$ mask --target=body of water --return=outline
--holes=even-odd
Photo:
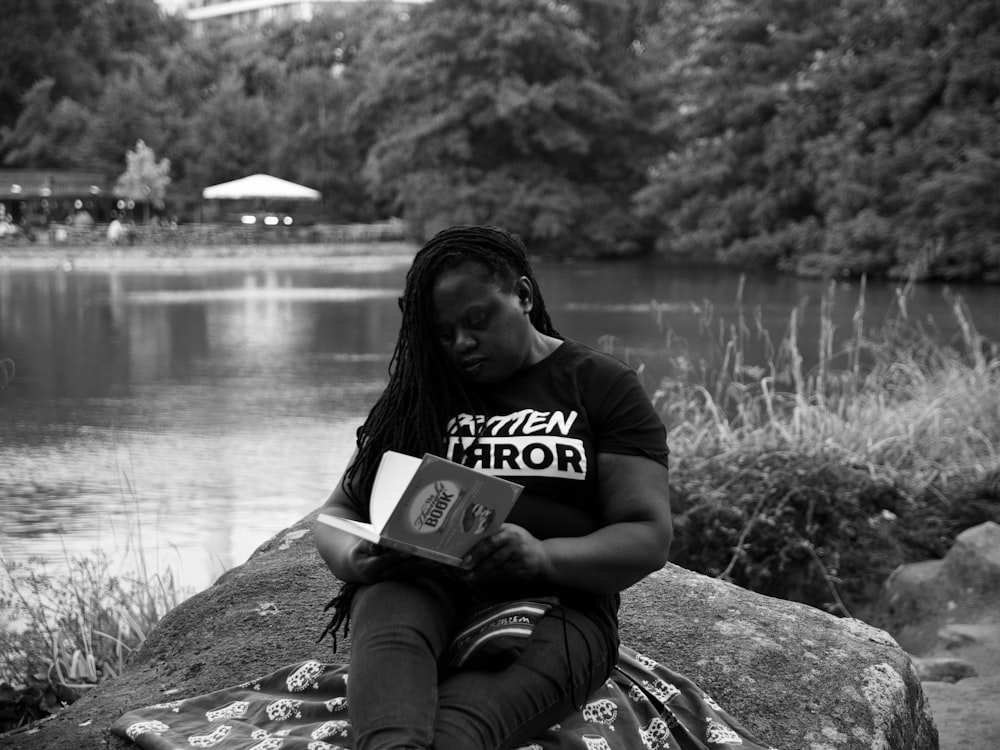
[[[0,394],[0,555],[21,561],[37,555],[58,568],[70,556],[102,549],[130,564],[139,549],[151,571],[169,570],[191,591],[207,587],[222,571],[242,563],[259,545],[321,504],[338,478],[353,449],[354,433],[383,385],[398,326],[398,303],[409,256],[330,259],[314,265],[243,262],[229,267],[144,269],[0,268],[0,357],[14,360],[17,375]],[[740,276],[729,271],[680,269],[647,260],[613,263],[539,263],[536,273],[556,327],[565,335],[646,365],[647,384],[654,384],[667,342],[664,325],[682,338],[695,356],[708,345],[699,324],[709,303],[718,319],[734,320]],[[799,340],[807,358],[819,338],[819,303],[825,283],[768,275],[748,278],[742,297],[748,314],[757,306],[775,341],[784,334],[792,308],[808,299]],[[920,287],[906,300],[911,318],[934,321],[950,336],[957,329],[942,287]],[[995,287],[958,287],[982,333],[1000,340],[1000,316]],[[860,286],[840,283],[835,290],[834,318],[842,338],[850,334]],[[877,326],[896,302],[894,285],[868,285],[865,324]]]

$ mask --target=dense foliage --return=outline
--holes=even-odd
[[[96,167],[120,175],[126,151],[141,140],[172,165],[168,201],[181,208],[206,185],[262,170],[321,189],[327,218],[361,222],[392,214],[406,217],[418,239],[444,224],[466,221],[498,222],[519,232],[541,253],[623,255],[653,248],[679,258],[760,265],[811,275],[855,274],[1000,281],[1000,74],[1000,8],[994,0],[569,0],[560,4],[541,0],[438,0],[406,10],[378,1],[329,7],[312,20],[194,39],[179,18],[160,15],[153,0],[13,0],[4,7],[4,43],[0,48],[0,163],[16,167]]]
[[[630,152],[644,138],[620,79],[638,64],[628,49],[608,44],[608,37],[626,25],[625,6],[606,4],[599,18],[587,14],[587,3],[557,5],[528,0],[439,0],[432,9],[415,15],[404,32],[375,47],[366,61],[366,83],[353,107],[352,118],[367,153],[365,175],[372,186],[406,216],[420,237],[452,224],[488,222],[518,228],[530,245],[562,253],[635,251],[639,236],[638,222],[629,211],[629,195],[641,185],[642,165]]]
[[[650,184],[640,193],[639,208],[648,215],[670,216],[659,244],[682,254],[707,254],[738,262],[770,262],[798,272],[830,274],[843,270],[881,275],[954,278],[997,277],[1000,217],[996,188],[1000,174],[1000,131],[996,126],[1000,104],[1000,6],[990,0],[963,2],[896,1],[796,2],[766,0],[749,3],[716,2],[693,4],[692,12],[702,16],[707,33],[685,49],[686,59],[676,63],[676,47],[659,54],[675,62],[660,94],[677,103],[667,124],[679,145],[656,163]]]

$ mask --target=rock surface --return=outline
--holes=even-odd
[[[922,682],[946,682],[953,683],[963,679],[978,676],[975,667],[967,660],[951,657],[915,657],[913,661],[919,678]]]
[[[911,654],[925,655],[938,646],[941,629],[954,624],[973,624],[984,621],[1000,623],[1000,525],[989,521],[961,532],[943,559],[918,562],[900,566],[887,578],[871,620],[888,632]]]
[[[988,607],[1000,601],[1000,524],[989,521],[963,531],[945,556],[940,574],[948,589],[948,593],[968,607],[973,606]]]
[[[880,602],[873,613],[872,620],[895,636],[896,640],[912,653],[940,733],[940,750],[994,750],[1000,735],[1000,714],[997,710],[997,697],[1000,693],[1000,524],[985,522],[962,532],[943,559],[900,566],[885,583]]]
[[[1000,623],[968,626],[969,637],[958,643],[950,639],[944,641],[931,652],[941,659],[957,659],[974,666],[976,674],[953,681],[943,680],[925,681],[923,686],[939,731],[940,750],[996,750],[1000,736],[1000,713],[997,709],[998,696],[1000,696]]]
[[[917,675],[908,655],[885,633],[855,620],[839,619],[803,605],[756,595],[734,586],[669,565],[625,593],[622,614],[622,641],[692,678],[750,730],[783,750],[937,750],[939,738]],[[234,685],[288,663],[309,658],[338,662],[329,645],[315,642],[327,619],[322,609],[334,591],[334,582],[312,547],[309,516],[260,547],[247,563],[225,574],[213,586],[181,604],[160,622],[124,673],[31,730],[0,737],[0,745],[8,750],[123,750],[133,746],[109,734],[110,723],[125,710]],[[341,653],[347,653],[350,643],[342,642]]]

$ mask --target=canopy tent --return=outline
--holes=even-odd
[[[276,199],[318,201],[321,197],[320,191],[265,174],[255,174],[246,177],[204,188],[201,196],[205,199],[226,199],[230,200],[247,199]]]

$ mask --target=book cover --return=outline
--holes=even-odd
[[[422,459],[390,451],[383,456],[374,482],[370,504],[371,524],[352,521],[322,514],[320,520],[378,544],[455,566],[460,565],[462,557],[482,538],[495,532],[506,519],[524,487],[518,484],[428,453]]]

